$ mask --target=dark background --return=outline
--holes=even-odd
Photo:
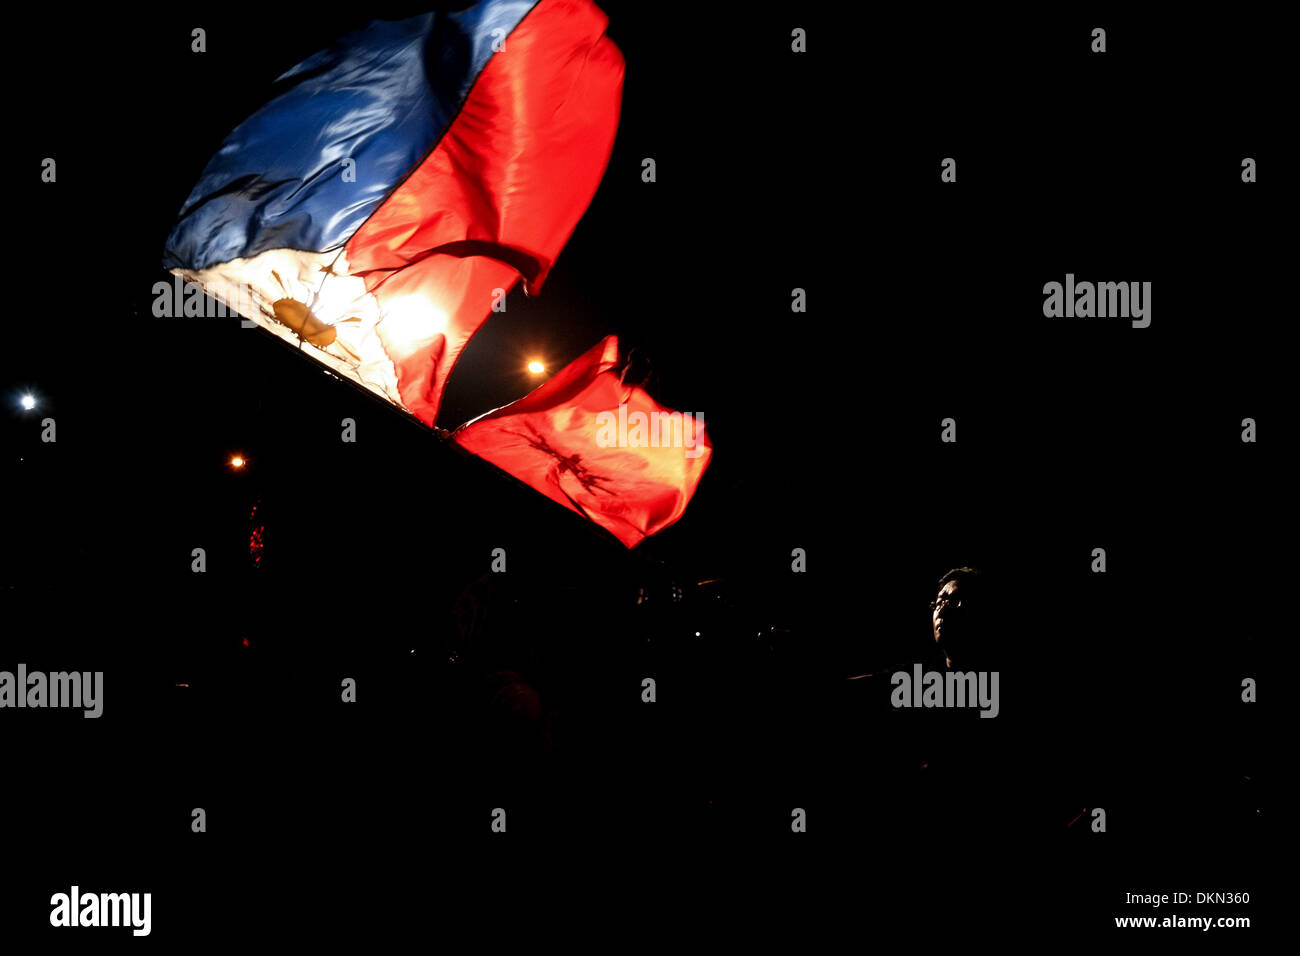
[[[969,913],[985,934],[1111,932],[1125,892],[1249,890],[1258,901],[1269,810],[1259,792],[1274,760],[1267,672],[1286,624],[1281,451],[1287,440],[1281,245],[1281,30],[1264,15],[1145,22],[1101,9],[1044,15],[687,9],[603,3],[628,67],[619,133],[604,182],[538,298],[515,291],[464,352],[438,419],[448,428],[526,393],[523,359],[541,353],[557,369],[611,332],[652,362],[651,391],[670,407],[703,412],[716,454],[683,520],[632,552],[262,333],[223,319],[155,319],[150,311],[164,237],[206,160],[289,66],[369,19],[415,13],[386,6],[353,13],[219,7],[19,19],[12,36],[52,64],[34,79],[11,63],[17,138],[7,151],[13,305],[3,398],[5,492],[2,668],[104,670],[105,716],[5,710],[5,838],[16,850],[5,932],[48,928],[49,894],[69,888],[153,891],[155,938],[464,932],[518,944],[549,925],[645,927],[696,914],[722,933],[785,921],[806,939],[845,923],[865,939]],[[1001,716],[968,725],[963,772],[931,782],[903,769],[917,729],[889,710],[880,681],[844,681],[915,658],[939,575],[959,563],[983,567],[1000,602]],[[1043,318],[1041,286],[1070,272],[1083,281],[1152,281],[1152,325]],[[507,671],[529,686],[543,718],[512,721],[499,697]],[[260,568],[247,555],[253,504],[265,529]],[[1106,834],[1069,821],[1096,805],[1107,809]],[[1259,677],[1263,701],[1240,703],[1241,677]],[[488,832],[492,807],[508,809],[508,835]],[[1240,183],[1242,157],[1258,160],[1260,183]],[[958,444],[939,442],[940,419],[957,418]],[[809,833],[790,834],[791,808],[808,810]],[[789,52],[792,27],[808,30],[808,54]],[[943,157],[958,159],[958,183],[938,182]],[[1095,25],[1108,29],[1108,53],[1088,52]],[[358,680],[358,703],[339,702],[341,678]],[[507,549],[507,575],[487,573],[495,547]],[[790,313],[791,288],[807,289],[808,313]],[[1257,419],[1259,443],[1240,442],[1242,417]],[[190,573],[191,548],[207,549],[208,573]],[[338,441],[341,418],[357,419],[358,442]],[[43,157],[57,158],[58,183],[39,182]],[[206,28],[208,53],[190,53],[192,27]],[[807,549],[807,574],[789,572],[793,547]],[[657,678],[658,702],[641,703],[642,677]],[[40,442],[42,417],[57,419],[58,442]],[[1092,548],[1107,549],[1107,573],[1090,573]],[[195,806],[207,809],[208,833],[189,832]],[[656,158],[658,182],[640,181],[643,157]],[[224,466],[235,450],[253,463],[237,475]],[[30,389],[42,404],[23,414],[16,399]]]

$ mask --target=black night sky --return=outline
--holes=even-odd
[[[416,13],[386,5],[318,14],[225,6],[16,15],[11,43],[40,53],[40,72],[10,64],[8,357],[0,383],[5,524],[0,666],[105,671],[105,717],[4,710],[6,834],[33,860],[4,899],[3,924],[46,931],[49,895],[71,884],[154,890],[155,935],[243,937],[287,918],[289,936],[386,939],[423,920],[389,912],[416,902],[456,931],[484,932],[471,913],[544,902],[558,918],[609,900],[609,919],[649,920],[669,906],[761,925],[759,897],[818,907],[814,928],[863,912],[868,925],[941,910],[1102,931],[1127,890],[1252,889],[1269,841],[1263,785],[1277,756],[1267,702],[1241,704],[1241,678],[1265,680],[1284,626],[1283,485],[1290,372],[1282,249],[1280,31],[1260,21],[1144,23],[1094,10],[1034,18],[725,6],[703,13],[651,4],[601,3],[628,67],[618,136],[604,181],[538,298],[515,290],[463,353],[438,418],[447,429],[528,392],[527,356],[559,368],[611,332],[650,364],[649,390],[669,407],[703,414],[716,454],[683,519],[634,551],[255,328],[228,319],[152,317],[164,238],[205,161],[290,65],[367,21]],[[958,564],[982,568],[997,615],[1003,696],[999,720],[972,722],[960,774],[929,782],[903,770],[921,730],[892,713],[877,677],[925,651],[936,580]],[[1044,319],[1042,286],[1065,276],[1153,282],[1153,325]],[[1072,816],[1104,805],[1110,832],[1095,835]],[[959,845],[968,859],[941,880],[928,868]],[[487,828],[496,806],[510,808],[509,847]],[[1086,36],[1106,18],[1112,50],[1090,55]],[[807,841],[790,832],[790,808],[809,810]],[[958,157],[958,183],[939,184],[939,161]],[[1258,159],[1260,183],[1240,182],[1241,157]],[[808,30],[809,53],[790,52],[791,28]],[[944,417],[958,419],[958,443],[939,442]],[[210,832],[190,833],[190,809],[202,806]],[[342,678],[357,679],[357,704],[339,702]],[[508,574],[488,573],[496,547],[508,552]],[[206,28],[208,53],[189,51],[193,27]],[[808,313],[790,312],[793,288],[807,289]],[[335,913],[318,903],[336,891],[353,901]],[[808,572],[791,573],[791,549],[807,550]],[[357,442],[338,440],[343,417],[357,420]],[[39,181],[44,157],[57,159],[57,183]],[[260,526],[264,548],[254,568],[248,538]],[[1258,443],[1240,441],[1245,417],[1258,421]],[[642,158],[656,159],[657,183],[641,182]],[[1107,549],[1107,573],[1089,570],[1095,547]],[[194,547],[206,548],[207,572],[191,573]]]

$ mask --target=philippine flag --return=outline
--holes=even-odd
[[[590,0],[486,0],[464,10],[374,23],[300,63],[277,80],[277,96],[232,132],[203,171],[166,243],[163,266],[331,367],[433,426],[447,377],[465,344],[518,279],[535,294],[590,202],[608,163],[618,121],[624,66],[620,51],[604,34],[608,19]]]

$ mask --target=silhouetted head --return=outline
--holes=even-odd
[[[950,570],[940,578],[935,599],[931,602],[932,618],[932,634],[937,647],[945,656],[950,666],[961,666],[981,650],[979,644],[983,622],[982,577],[980,570],[969,567],[961,567]]]

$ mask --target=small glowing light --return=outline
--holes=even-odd
[[[237,469],[243,467],[246,463],[244,458],[240,456],[233,456],[230,462],[231,466]]]
[[[36,403],[35,398],[29,394],[23,396],[21,399],[21,404],[24,409],[29,410],[33,409]]]
[[[545,367],[543,363],[536,360],[528,362],[528,371],[533,374],[540,374],[545,371]]]

